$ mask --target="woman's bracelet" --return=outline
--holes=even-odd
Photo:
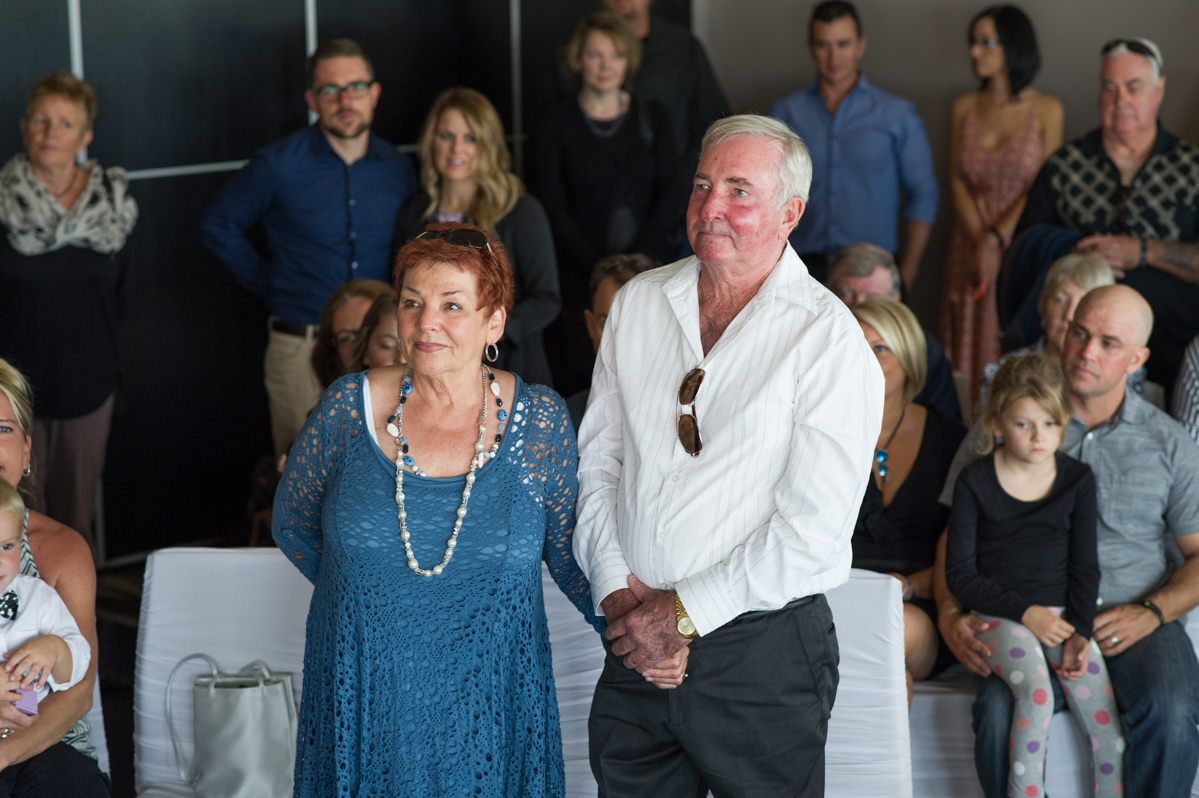
[[[1163,612],[1152,600],[1146,599],[1141,602],[1142,606],[1154,612],[1158,618],[1162,627],[1167,623]]]

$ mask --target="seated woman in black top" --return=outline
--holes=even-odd
[[[903,584],[904,611],[905,663],[909,704],[914,680],[925,679],[952,663],[954,657],[940,641],[935,622],[935,607],[932,590],[932,571],[938,538],[946,526],[948,509],[937,502],[951,461],[966,431],[961,425],[933,410],[911,402],[923,385],[927,369],[923,330],[912,312],[903,304],[885,299],[872,299],[852,308],[885,376],[885,398],[882,425],[871,479],[867,485],[853,538],[853,566],[894,575]]]
[[[556,243],[564,309],[553,335],[547,339],[557,386],[564,396],[588,386],[591,373],[591,349],[577,320],[589,305],[588,281],[593,266],[604,256],[637,252],[665,262],[675,261],[681,250],[687,179],[683,176],[669,117],[662,106],[625,90],[640,62],[641,44],[622,17],[600,10],[581,20],[567,48],[568,66],[581,85],[578,95],[551,109],[537,127],[534,148],[534,190],[547,209]]]

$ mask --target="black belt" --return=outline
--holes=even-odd
[[[812,602],[818,598],[822,598],[825,594],[814,594],[791,600],[785,605],[776,609],[756,611],[748,611],[736,617],[741,619],[754,617],[781,612],[799,607]]]
[[[278,318],[271,318],[269,324],[272,331],[303,337],[307,337],[310,333],[311,325],[293,324]]]

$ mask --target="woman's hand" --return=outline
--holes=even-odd
[[[1090,641],[1078,634],[1073,634],[1065,643],[1062,650],[1062,662],[1053,665],[1054,672],[1061,678],[1072,681],[1076,680],[1085,673],[1087,665],[1090,646]]]
[[[1074,634],[1075,628],[1046,607],[1038,605],[1032,605],[1024,613],[1021,618],[1021,623],[1034,633],[1038,640],[1043,644],[1050,647],[1061,644]]]
[[[985,295],[988,289],[995,284],[1001,266],[1003,253],[1002,246],[997,237],[988,230],[976,245],[974,269],[975,299],[978,299]]]
[[[915,587],[911,579],[904,575],[897,572],[889,572],[890,575],[901,583],[902,600],[909,603],[915,596]]]
[[[690,640],[681,648],[671,657],[664,660],[645,670],[642,675],[648,681],[661,689],[674,689],[681,685],[687,675],[686,668],[688,662]]]

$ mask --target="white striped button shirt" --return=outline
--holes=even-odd
[[[697,289],[699,262],[694,257],[639,275],[619,291],[604,328],[588,406],[580,431],[580,496],[574,554],[590,580],[597,611],[603,598],[625,586],[630,572],[652,587],[676,590],[701,635],[747,611],[778,609],[793,599],[825,591],[846,581],[851,561],[850,542],[880,429],[883,400],[883,374],[848,308],[814,279],[788,244],[775,269],[705,357],[701,346]],[[677,439],[678,390],[685,373],[697,365],[707,372],[694,402],[704,449],[693,459]]]

